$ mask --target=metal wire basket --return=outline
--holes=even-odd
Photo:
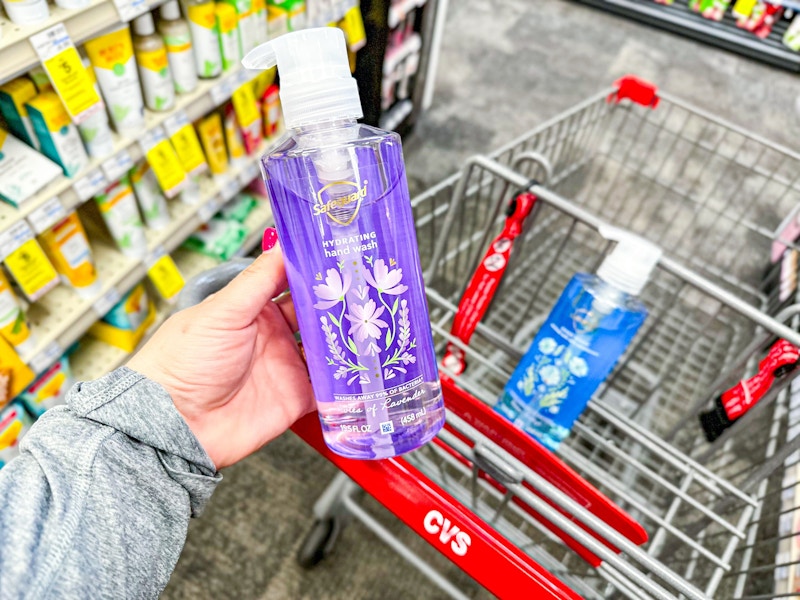
[[[612,246],[596,232],[603,221],[629,229],[659,244],[666,254],[641,297],[651,312],[642,330],[559,451],[560,457],[643,525],[650,539],[641,549],[506,455],[503,460],[521,474],[518,482],[505,482],[512,496],[523,480],[538,490],[537,517],[510,507],[508,498],[477,471],[462,422],[448,421],[460,434],[409,455],[410,462],[490,522],[585,597],[774,597],[781,594],[771,574],[779,568],[797,569],[800,557],[791,554],[776,562],[779,542],[795,534],[778,532],[778,518],[788,510],[780,505],[784,463],[800,445],[800,435],[786,440],[786,380],[714,443],[706,443],[695,416],[723,391],[752,372],[768,344],[778,336],[800,345],[800,335],[791,327],[798,311],[790,309],[776,319],[762,312],[767,300],[759,289],[762,267],[776,241],[778,224],[800,201],[800,156],[735,127],[636,80],[628,78],[487,157],[474,157],[463,171],[413,200],[435,338],[441,352],[448,342],[462,346],[470,367],[461,375],[450,374],[457,385],[491,406],[566,283],[576,272],[594,270]],[[468,346],[449,334],[458,301],[489,242],[502,230],[505,208],[518,191],[528,189],[539,199],[512,254],[501,289]],[[599,559],[598,563],[564,547],[564,532]],[[444,446],[469,459],[465,464]]]

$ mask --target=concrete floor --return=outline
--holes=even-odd
[[[800,76],[782,71],[593,10],[576,3],[558,0],[505,0],[501,3],[482,0],[451,0],[434,104],[405,145],[411,189],[421,190],[456,170],[465,156],[491,150],[612,83],[619,76],[630,72],[658,83],[664,90],[795,150],[800,150]],[[361,599],[440,598],[444,595],[398,558],[361,525],[352,523],[345,531],[333,555],[313,571],[305,572],[296,567],[294,555],[311,521],[312,505],[336,471],[295,437],[291,433],[229,470],[203,518],[192,523],[186,548],[163,598],[167,599]],[[402,537],[474,594],[476,588],[428,547],[406,532]]]

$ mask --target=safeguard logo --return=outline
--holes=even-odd
[[[316,201],[313,207],[313,216],[326,215],[333,221],[341,225],[348,225],[353,222],[357,215],[363,200],[367,194],[368,181],[364,179],[363,186],[359,186],[357,183],[348,181],[338,181],[329,183],[319,190],[316,196]]]

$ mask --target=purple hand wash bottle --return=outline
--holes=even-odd
[[[358,459],[381,459],[413,450],[434,438],[445,418],[399,135],[356,123],[362,114],[356,83],[350,73],[343,33],[337,28],[317,28],[286,34],[253,50],[242,62],[249,69],[263,69],[278,65],[281,78],[281,100],[287,132],[261,161],[285,262],[325,441],[335,453]]]

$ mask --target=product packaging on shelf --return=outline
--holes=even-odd
[[[22,355],[32,352],[36,345],[36,341],[30,330],[23,307],[11,287],[9,281],[0,269],[0,336],[13,346],[16,352]]]
[[[72,211],[62,220],[40,235],[40,240],[47,255],[52,263],[63,278],[81,297],[89,299],[98,295],[102,288],[94,263],[91,249],[83,226],[76,212]]]
[[[222,63],[219,45],[219,31],[216,15],[216,3],[212,0],[187,0],[185,6],[186,14],[189,24],[194,50],[197,75],[203,79],[218,77],[222,71]]]
[[[0,336],[0,407],[4,406],[21,393],[34,379],[35,375],[28,365],[24,363],[12,346],[4,339]]]
[[[25,104],[38,94],[36,87],[31,80],[26,77],[19,77],[0,86],[0,113],[11,131],[19,139],[38,150],[39,146],[38,138],[35,133],[26,108]]]
[[[118,132],[129,135],[138,135],[145,128],[144,111],[144,101],[141,90],[130,32],[126,24],[105,34],[87,41],[84,46],[94,70],[95,75],[115,128]]]
[[[0,199],[14,206],[18,207],[44,187],[63,173],[62,168],[45,156],[41,154],[0,127]]]
[[[222,124],[222,120],[218,112],[213,112],[198,123],[197,129],[210,170],[213,175],[218,176],[224,175],[228,169],[228,160]]]
[[[160,112],[171,110],[175,103],[175,89],[167,55],[166,47],[160,36],[155,33],[155,26],[152,14],[148,12],[136,18],[133,22],[133,46],[144,98],[145,106],[150,110]]]
[[[128,292],[102,319],[91,326],[89,334],[104,342],[128,352],[133,352],[155,319],[155,307],[147,292],[145,285],[141,282]]]
[[[257,101],[253,92],[253,83],[247,81],[232,93],[232,103],[235,114],[236,123],[240,132],[245,151],[248,155],[252,155],[260,148],[262,140],[262,120]]]
[[[216,2],[216,13],[217,25],[219,33],[219,46],[223,71],[227,71],[238,68],[239,62],[242,56],[241,51],[240,31],[238,25],[238,16],[235,7],[230,3]]]
[[[430,441],[444,424],[445,416],[399,135],[357,123],[362,114],[356,81],[351,76],[343,31],[325,27],[290,33],[254,50],[243,62],[246,68],[269,68],[276,64],[282,81],[281,102],[288,134],[261,160],[273,213],[283,250],[325,441],[336,454],[359,459],[380,459],[408,452]],[[314,123],[321,127],[310,131],[303,126]]]
[[[170,0],[160,7],[158,29],[163,38],[167,53],[170,71],[174,80],[175,90],[178,94],[190,93],[195,90],[198,84],[198,80],[191,34],[189,25],[181,16],[178,0]]]
[[[269,40],[268,19],[268,15],[266,3],[266,0],[253,0],[253,10],[256,16],[256,21],[258,29],[258,43],[257,45],[265,42]]]
[[[30,228],[21,228],[18,247],[5,257],[4,263],[8,271],[28,301],[33,303],[59,284],[60,278],[54,266],[49,259]]]
[[[45,92],[35,97],[26,104],[26,108],[39,141],[41,151],[49,158],[61,166],[66,176],[72,177],[88,165],[89,159],[77,129],[73,123],[59,97],[55,92]]]
[[[224,3],[228,4],[233,7],[236,13],[239,33],[239,55],[243,56],[258,45],[258,34],[259,29],[256,21],[257,16],[253,9],[252,0],[220,0]]]
[[[161,190],[157,180],[147,161],[142,161],[130,170],[129,177],[147,226],[153,229],[162,229],[170,223],[171,219],[165,197]]]
[[[288,16],[287,12],[280,7],[267,0],[268,30],[270,39],[275,39],[289,32]]]
[[[19,455],[19,443],[30,428],[33,421],[19,402],[14,402],[0,410],[0,469],[14,458]]]
[[[784,45],[797,52],[800,52],[800,15],[796,15],[787,29],[782,39]]]
[[[282,14],[285,21],[285,28],[288,32],[301,30],[306,28],[306,11],[305,0],[267,0],[271,18],[273,12]],[[270,28],[270,34],[274,37],[272,30]],[[280,28],[281,23],[275,25]]]
[[[243,224],[251,212],[258,204],[258,200],[252,195],[245,193],[239,193],[230,201],[221,207],[219,212],[219,216],[225,219],[236,221]]]
[[[579,272],[568,284],[513,373],[494,409],[553,451],[557,450],[560,444],[569,434],[575,422],[585,409],[594,392],[610,373],[644,322],[648,311],[637,298],[662,254],[658,247],[633,234],[610,227],[601,227],[600,232],[605,238],[619,243],[598,268],[596,276]]]
[[[113,154],[114,146],[107,111],[103,110],[97,110],[87,117],[78,125],[78,129],[87,151],[90,156],[96,158],[107,158]],[[84,58],[84,66],[99,99],[101,95],[97,82],[96,76],[88,58]]]
[[[31,415],[37,419],[49,409],[65,403],[67,393],[75,382],[71,370],[68,358],[64,356],[42,374],[20,395],[19,399]]]
[[[225,133],[225,140],[229,158],[230,164],[233,168],[240,168],[247,159],[243,138],[232,104],[228,102],[223,109],[223,125]]]
[[[238,221],[224,218],[220,216],[214,216],[194,232],[183,244],[185,248],[222,261],[231,259],[242,246],[248,234],[248,229]]]
[[[279,89],[277,85],[273,84],[266,89],[261,97],[262,120],[263,126],[263,134],[265,138],[271,138],[277,133],[281,116],[279,94]]]
[[[144,228],[132,187],[128,176],[126,175],[119,181],[109,186],[100,194],[94,197],[104,221],[121,252],[127,256],[140,259],[144,258],[148,249]]]
[[[46,0],[3,0],[2,3],[9,18],[12,22],[18,25],[30,25],[46,21],[50,15],[49,7]]]

